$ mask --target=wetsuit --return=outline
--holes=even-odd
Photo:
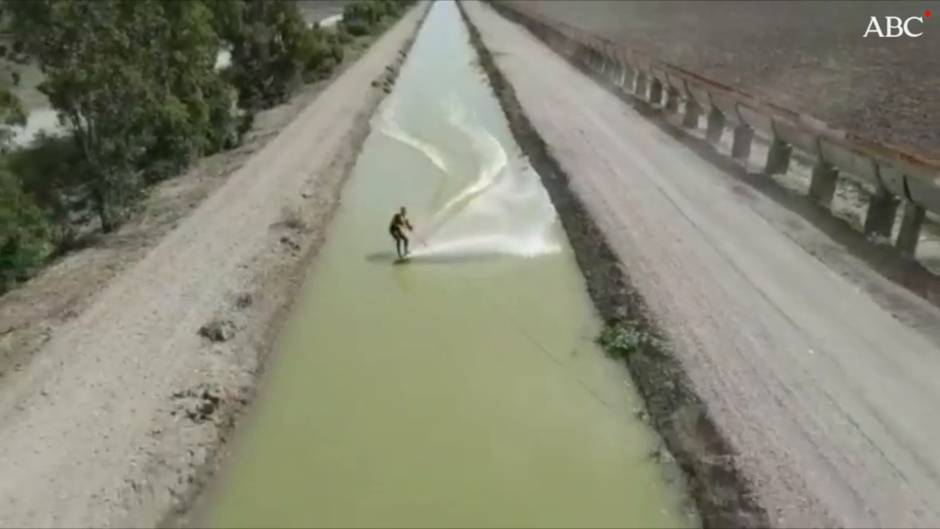
[[[405,216],[400,213],[396,213],[393,217],[390,224],[389,229],[391,236],[395,239],[396,245],[396,250],[400,258],[404,257],[408,252],[408,239],[405,235],[403,229],[404,228],[411,230],[412,228]]]

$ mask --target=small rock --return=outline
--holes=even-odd
[[[295,251],[300,250],[300,245],[295,242],[294,240],[287,236],[283,236],[280,240],[281,243],[287,246],[291,249]]]
[[[387,85],[383,87],[384,93],[388,94],[391,93],[392,89],[391,86],[390,86]]]
[[[183,412],[186,418],[194,422],[199,423],[210,420],[215,412],[219,407],[222,401],[222,390],[217,386],[206,384],[201,384],[193,388],[174,394],[174,398],[180,401],[177,409]],[[176,415],[177,410],[172,410],[171,415]]]
[[[374,80],[371,82],[371,86],[373,87],[377,87],[380,84],[378,80]]]
[[[234,336],[236,328],[233,322],[229,320],[216,320],[202,326],[199,330],[199,334],[213,342],[224,342],[229,340]]]
[[[235,302],[236,308],[240,309],[244,309],[250,306],[253,302],[253,298],[251,294],[247,293],[242,293],[237,297]]]

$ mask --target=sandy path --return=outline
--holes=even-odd
[[[208,459],[210,426],[193,423],[176,413],[172,396],[211,382],[225,390],[251,384],[258,362],[222,346],[210,349],[196,331],[254,282],[270,280],[269,256],[284,233],[274,228],[284,219],[283,208],[297,204],[302,194],[320,190],[322,179],[341,182],[334,174],[350,157],[349,139],[359,135],[382,92],[370,83],[384,73],[413,34],[423,9],[414,9],[284,129],[134,267],[113,280],[81,314],[58,329],[20,378],[0,388],[0,526],[50,526],[154,525],[183,494],[193,475],[191,467]],[[302,242],[325,227],[314,224],[294,238]]]
[[[694,385],[737,452],[736,462],[776,526],[832,525],[936,526],[940,521],[940,427],[933,412],[940,393],[938,345],[894,318],[864,291],[808,253],[784,227],[770,219],[786,217],[800,232],[813,231],[811,226],[757,195],[744,197],[735,180],[694,154],[555,55],[527,32],[474,1],[467,9],[532,123],[571,179],[573,189],[585,204],[670,339]],[[905,292],[897,292],[922,317],[940,324],[940,315]]]

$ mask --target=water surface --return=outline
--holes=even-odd
[[[514,142],[499,107],[485,81],[454,3],[435,2],[394,90],[378,112],[326,242],[314,266],[248,426],[217,485],[208,520],[218,526],[685,526],[691,521],[681,514],[680,494],[650,457],[656,438],[632,413],[640,403],[623,366],[606,358],[593,341],[600,327],[549,198]],[[401,204],[409,207],[418,235],[412,260],[395,265],[387,221]]]

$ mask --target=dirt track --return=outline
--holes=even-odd
[[[933,408],[940,395],[940,385],[933,374],[940,368],[940,311],[873,272],[820,229],[722,171],[569,65],[523,30],[481,5],[472,2],[467,9],[526,115],[569,180],[572,191],[598,225],[624,272],[667,337],[673,353],[721,434],[733,449],[729,462],[772,526],[936,526],[940,521],[940,452],[934,441],[940,433]],[[639,386],[647,385],[648,394],[668,399],[676,388],[652,388],[635,372]]]
[[[935,96],[940,80],[940,14],[930,2],[860,1],[821,2],[815,1],[710,2],[690,1],[650,2],[608,1],[563,1],[521,2],[524,6],[589,31],[649,52],[660,58],[725,83],[733,84],[765,95],[793,109],[808,113],[867,138],[907,146],[934,158],[940,158],[940,104]],[[921,38],[862,38],[871,15],[919,16],[930,6],[936,13],[922,25],[912,24],[910,29],[925,32]]]
[[[338,198],[338,191],[368,129],[368,119],[384,93],[373,81],[389,74],[416,29],[423,8],[414,9],[385,35],[357,62],[339,77],[282,132],[256,154],[134,266],[120,274],[65,324],[54,330],[23,371],[0,386],[0,526],[152,526],[189,499],[229,428],[232,418],[249,397],[282,315],[304,270],[303,264],[314,254]],[[235,336],[222,343],[211,343],[197,333],[202,325],[217,319],[230,320]]]

